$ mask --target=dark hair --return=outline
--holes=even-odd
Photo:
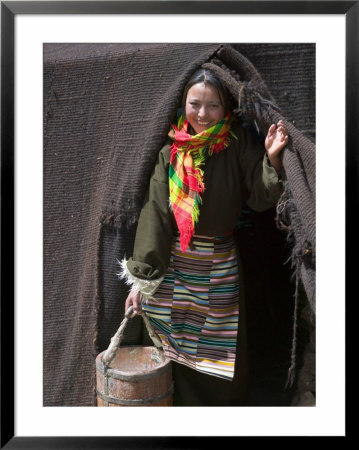
[[[189,89],[194,85],[200,83],[210,84],[217,90],[221,103],[224,108],[226,112],[231,108],[233,100],[230,95],[227,89],[215,76],[210,70],[206,69],[199,69],[193,74],[187,83],[184,89],[182,99],[182,107],[184,112],[185,110],[186,100]]]

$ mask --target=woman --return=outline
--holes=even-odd
[[[174,405],[212,406],[246,405],[248,371],[246,351],[245,315],[240,263],[232,233],[238,220],[243,202],[256,211],[262,211],[274,206],[282,191],[280,176],[281,166],[280,153],[288,141],[287,130],[282,122],[270,126],[265,141],[265,150],[257,138],[237,121],[231,111],[231,99],[227,90],[210,71],[201,69],[194,74],[185,87],[182,104],[184,114],[170,130],[168,143],[161,149],[150,182],[138,225],[132,259],[122,261],[122,276],[132,287],[125,304],[126,311],[131,304],[135,315],[145,311],[162,342],[166,356],[172,360],[175,385]]]

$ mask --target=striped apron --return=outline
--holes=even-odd
[[[183,254],[180,248],[179,237],[173,243],[169,267],[164,279],[155,294],[142,306],[163,343],[165,353],[168,358],[198,371],[229,380],[233,378],[235,365],[239,307],[239,278],[236,245],[232,235],[213,237],[206,237],[194,235],[192,239],[191,247]]]

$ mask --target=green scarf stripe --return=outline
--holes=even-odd
[[[183,181],[179,178],[172,165],[170,165],[169,168],[169,172],[170,182],[173,183],[178,186],[179,190],[181,190],[183,186]]]
[[[210,139],[215,139],[215,137],[221,129],[223,125],[225,122],[225,120],[221,120],[221,121],[217,123],[217,124],[212,127],[214,129],[209,133],[211,134]],[[211,137],[214,136],[214,138]]]

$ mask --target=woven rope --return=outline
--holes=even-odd
[[[107,368],[115,356],[118,349],[122,341],[124,336],[124,332],[128,322],[131,318],[133,307],[134,306],[130,306],[125,313],[124,319],[122,321],[116,333],[111,339],[110,343],[102,358],[105,368]],[[159,338],[155,332],[151,324],[144,311],[142,311],[141,315],[143,319],[150,337],[152,339],[155,346],[160,349],[162,348],[162,344]]]

